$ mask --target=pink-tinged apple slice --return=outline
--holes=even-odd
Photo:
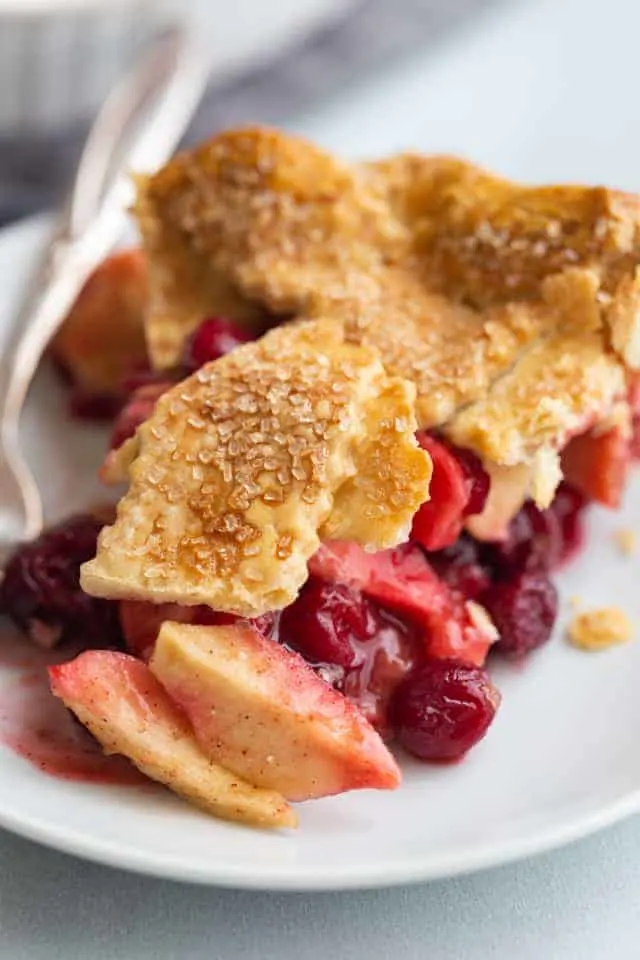
[[[119,602],[119,618],[128,652],[146,661],[150,658],[162,623],[168,620],[184,623],[215,624],[235,622],[238,618],[231,614],[218,613],[203,605],[187,606],[174,603],[153,604],[147,601],[124,600]]]
[[[150,664],[151,670],[189,718],[204,754],[257,785],[276,790],[291,800],[304,800],[364,788],[392,789],[400,785],[400,769],[377,733],[355,706],[316,675],[303,658],[263,636],[248,623],[213,627],[166,623],[162,626]]]
[[[417,435],[420,446],[428,452],[432,459],[433,469],[429,491],[430,499],[422,505],[414,516],[411,534],[411,539],[420,543],[426,550],[439,550],[455,542],[461,533],[470,492],[470,486],[460,462],[447,446],[429,435],[421,431]]]
[[[235,623],[241,618],[233,614],[215,611],[204,605],[186,606],[173,603],[154,604],[147,601],[134,601],[124,600],[119,602],[119,619],[128,652],[146,661],[150,659],[162,623],[169,620],[174,622],[207,625],[223,625]],[[277,614],[267,613],[250,621],[264,636],[269,636],[275,628],[277,621]]]
[[[613,508],[619,508],[625,487],[632,458],[631,438],[630,433],[618,426],[604,433],[590,432],[573,438],[562,453],[562,468],[566,480],[588,498]]]
[[[205,757],[198,745],[187,720],[145,664],[126,654],[102,650],[85,652],[72,661],[49,668],[51,689],[92,733],[108,754],[116,753],[128,757],[144,774],[161,783],[214,816],[262,827],[291,827],[297,824],[296,815],[280,794],[254,786]]]
[[[119,602],[119,619],[128,652],[146,661],[150,658],[162,623],[167,620],[192,622],[194,607],[185,607],[178,604],[153,604],[147,601],[124,600]]]

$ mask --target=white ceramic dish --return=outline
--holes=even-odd
[[[458,766],[437,768],[406,764],[404,786],[394,794],[360,793],[301,806],[301,828],[294,836],[263,833],[211,820],[165,792],[67,782],[45,775],[6,748],[0,747],[0,825],[38,841],[90,859],[155,875],[219,885],[292,890],[380,886],[428,879],[496,864],[556,846],[604,826],[640,808],[640,754],[636,745],[640,722],[640,642],[599,654],[581,654],[564,643],[559,632],[552,643],[520,667],[495,664],[494,673],[504,696],[503,706],[486,741]],[[29,450],[43,483],[51,517],[65,513],[99,493],[93,474],[104,440],[91,428],[71,427],[63,414],[63,393],[45,370],[36,384],[25,419]],[[593,512],[588,550],[559,578],[565,600],[578,593],[588,604],[620,604],[639,622],[638,560],[623,559],[617,552],[611,534],[622,526],[640,528],[640,476],[636,476],[621,515]],[[14,300],[42,234],[42,224],[30,223],[0,235],[0,274],[3,278],[0,335],[5,331]],[[0,701],[8,673],[0,667]]]

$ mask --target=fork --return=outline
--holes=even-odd
[[[46,249],[31,276],[0,363],[0,563],[21,541],[33,539],[41,532],[44,520],[42,498],[36,479],[20,448],[20,420],[27,394],[42,355],[93,269],[110,252],[125,226],[127,208],[135,197],[131,173],[155,168],[170,156],[194,113],[205,86],[208,72],[206,54],[190,31],[175,26],[161,35],[113,90],[98,115],[87,138],[69,195],[58,216]]]

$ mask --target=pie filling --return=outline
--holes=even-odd
[[[410,256],[400,280],[398,231],[382,231],[390,273],[368,297],[374,321],[359,325],[347,315],[343,340],[323,321],[288,326],[293,338],[267,339],[263,354],[234,353],[276,320],[243,299],[233,283],[184,255],[179,232],[171,240],[196,291],[191,301],[182,290],[182,356],[176,361],[176,331],[171,338],[171,365],[151,366],[140,347],[142,300],[131,289],[148,281],[138,254],[100,267],[101,290],[82,294],[96,344],[106,343],[101,325],[117,284],[128,291],[125,338],[131,337],[130,364],[122,343],[110,352],[91,397],[90,364],[73,337],[59,337],[53,354],[75,382],[74,409],[81,416],[116,413],[102,477],[109,483],[130,477],[139,489],[111,531],[137,525],[161,481],[167,489],[165,508],[139,544],[127,540],[128,556],[139,562],[151,539],[175,545],[165,530],[183,518],[171,487],[171,415],[198,431],[205,425],[191,403],[224,356],[244,357],[247,366],[225,367],[227,379],[215,381],[253,421],[255,455],[280,480],[281,465],[260,450],[283,425],[258,407],[286,394],[272,357],[281,348],[284,368],[297,355],[320,392],[307,411],[305,396],[293,400],[297,442],[284,501],[308,468],[336,456],[349,463],[348,481],[336,488],[333,514],[309,482],[295,502],[296,513],[311,525],[297,546],[305,550],[306,574],[279,595],[287,600],[252,616],[211,608],[196,590],[185,604],[160,591],[168,575],[145,554],[144,578],[160,587],[136,594],[137,566],[120,589],[112,571],[93,560],[111,549],[100,533],[106,518],[76,515],[15,552],[0,587],[0,607],[42,648],[73,641],[87,648],[78,659],[51,669],[52,689],[107,750],[128,756],[143,772],[216,815],[268,826],[292,826],[296,817],[286,803],[363,787],[395,788],[401,775],[384,742],[394,741],[422,761],[449,762],[462,758],[488,731],[501,700],[486,667],[494,656],[521,658],[549,641],[559,608],[553,573],[583,546],[583,516],[592,502],[618,507],[633,459],[640,456],[640,379],[615,361],[587,321],[575,342],[563,311],[596,294],[596,276],[572,274],[566,285],[542,283],[546,305],[532,305],[521,275],[517,302],[504,307],[492,257],[501,237],[480,223],[477,241],[489,244],[489,255],[460,240],[462,252],[440,248],[423,223],[418,230],[443,278],[456,261],[452,282],[469,286],[469,307],[457,306],[433,342],[436,354],[452,331],[482,320],[475,357],[497,376],[488,397],[462,392],[455,417],[427,430],[400,414],[413,395],[405,382],[388,377],[377,356],[387,342],[384,321],[376,328],[375,305],[385,284],[397,284],[398,304],[412,303],[414,261]],[[607,417],[597,416],[598,394],[589,395],[582,412],[575,371],[556,362],[551,386],[564,389],[562,403],[537,389],[559,340],[568,356],[574,348],[599,376],[608,399]],[[261,580],[246,558],[261,558],[248,518],[253,507],[242,487],[233,513],[205,518],[216,536],[237,530],[246,578]],[[448,411],[457,387],[445,364],[442,391],[429,394],[428,355],[410,369],[391,341],[389,362],[417,384],[420,411]],[[501,431],[500,405],[518,401],[526,413],[526,431],[513,416],[500,439],[501,451],[515,450],[535,418],[541,447],[529,459],[491,460],[487,423]],[[360,447],[375,428],[377,443],[411,475],[405,486],[394,487],[394,461],[356,459],[346,435],[370,414],[372,384],[384,412],[374,427],[367,421]],[[297,287],[283,273],[281,299],[234,235],[229,248],[253,268],[250,285],[281,308],[288,302],[297,311]],[[261,512],[280,534],[273,549],[284,570],[294,546],[283,534],[277,487],[258,487],[255,472],[248,480],[264,500]],[[250,320],[213,315],[194,326],[193,314],[212,290]],[[334,384],[313,351],[316,333],[340,359]],[[362,535],[359,512],[370,509],[379,542],[401,544],[377,550]],[[364,399],[341,420],[341,379]],[[198,478],[219,452],[201,446],[192,458]],[[163,444],[168,474],[154,478],[153,444]],[[214,388],[207,407],[219,437],[232,427],[216,413]],[[628,325],[612,307],[607,315],[616,343]],[[315,251],[310,262],[330,279],[337,266]],[[445,348],[442,356],[452,369],[469,373],[468,357],[454,359]],[[454,164],[438,182],[444,198],[459,172]],[[543,438],[558,435],[558,423],[567,423],[559,455]],[[354,210],[377,216],[352,185]],[[323,197],[312,192],[305,202],[324,217]],[[245,374],[257,384],[255,396],[237,388]],[[354,263],[373,263],[352,238]],[[396,503],[385,513],[383,479]],[[561,250],[553,248],[553,270],[564,269]],[[362,280],[339,303],[361,297]],[[479,454],[451,438],[474,438]],[[195,547],[194,569],[211,561]],[[517,374],[521,368],[529,386],[518,394]],[[313,306],[316,277],[310,273],[308,303]],[[356,228],[364,234],[376,234],[367,218]],[[421,497],[402,521],[420,482]],[[392,179],[408,171],[377,168]],[[523,248],[513,244],[515,274]],[[295,248],[280,239],[283,259]],[[177,292],[169,284],[163,294],[168,303]],[[465,274],[467,254],[479,263]],[[163,404],[169,428],[156,419]],[[80,566],[92,594],[80,587]],[[322,219],[318,236],[334,229]],[[224,539],[217,561],[224,569]]]
[[[479,541],[464,529],[466,518],[483,513],[491,484],[479,458],[472,451],[456,447],[436,432],[418,432],[418,441],[434,462],[429,499],[416,513],[408,543],[396,548],[369,554],[354,542],[326,542],[309,562],[309,578],[295,601],[285,609],[248,620],[205,607],[90,598],[79,586],[79,566],[94,556],[101,520],[90,516],[73,517],[18,552],[7,567],[2,587],[2,608],[41,646],[88,638],[87,646],[121,649],[148,662],[163,621],[215,626],[249,621],[262,636],[302,655],[321,679],[350,700],[386,739],[394,739],[423,761],[448,761],[460,758],[485,735],[501,699],[483,666],[491,652],[518,659],[546,642],[551,634],[557,611],[557,594],[550,575],[582,547],[582,516],[591,499],[614,503],[623,485],[631,441],[623,448],[606,437],[579,437],[578,444],[596,448],[573,459],[601,456],[599,470],[575,474],[585,493],[563,481],[549,507],[543,511],[528,499],[509,523],[506,536],[498,541]],[[216,317],[205,320],[186,343],[184,365],[171,374],[140,373],[127,378],[128,399],[122,406],[113,426],[111,447],[118,448],[150,414],[159,396],[182,377],[248,340],[246,333],[228,320]]]

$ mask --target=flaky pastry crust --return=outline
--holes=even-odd
[[[603,188],[572,186],[533,188],[504,181],[456,158],[401,155],[379,163],[345,164],[305,141],[272,130],[252,128],[222,134],[197,149],[178,156],[154,176],[142,181],[136,215],[151,259],[152,301],[147,334],[158,364],[173,363],[187,332],[202,315],[186,317],[179,263],[187,261],[211,277],[223,277],[246,304],[280,316],[330,316],[342,319],[348,340],[379,349],[388,371],[416,384],[418,423],[423,428],[438,427],[469,445],[487,461],[506,466],[529,463],[535,488],[552,489],[559,476],[556,452],[581,424],[607,418],[624,393],[622,368],[640,365],[639,199]],[[589,383],[582,408],[573,383]],[[543,357],[545,382],[538,379]],[[219,307],[213,298],[206,313]]]
[[[347,342],[340,321],[319,320],[284,326],[206,366],[159,398],[153,413],[123,450],[120,459],[128,461],[129,490],[119,504],[116,522],[101,533],[96,558],[82,567],[82,586],[90,595],[205,605],[252,617],[290,604],[307,577],[307,562],[324,538],[352,539],[371,549],[393,546],[407,537],[413,515],[427,497],[432,464],[415,439],[415,390],[410,383],[387,374],[376,351]]]

